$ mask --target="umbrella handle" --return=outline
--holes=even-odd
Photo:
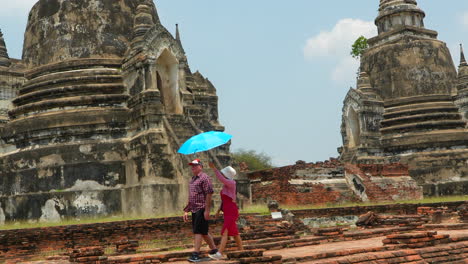
[[[208,150],[209,154],[213,160],[214,160],[216,165],[218,168],[222,168],[222,167],[219,161],[216,156],[216,154],[215,156],[211,150]]]

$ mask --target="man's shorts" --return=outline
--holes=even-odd
[[[208,235],[208,222],[204,217],[204,209],[201,209],[194,213],[192,213],[192,229],[194,234]]]

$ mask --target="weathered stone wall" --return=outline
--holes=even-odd
[[[8,122],[8,111],[12,109],[13,106],[11,100],[16,97],[20,88],[25,81],[24,75],[23,73],[10,71],[9,69],[0,69],[0,122]]]
[[[137,216],[152,215],[165,215],[176,212],[183,212],[183,209],[187,203],[188,199],[188,184],[178,183],[172,184],[147,184],[133,187],[129,187],[122,190],[122,205],[121,212],[125,215],[133,215]]]
[[[415,180],[422,184],[433,183],[439,182],[440,183],[459,182],[468,181],[468,168],[467,164],[468,156],[468,150],[462,149],[450,151],[449,155],[446,153],[449,151],[444,151],[428,153],[426,155],[416,156],[411,156],[404,159],[405,163],[409,164],[411,174]]]
[[[87,212],[90,216],[96,214],[92,210],[79,213],[75,210],[68,208],[80,198],[84,204],[100,203],[105,207],[109,206],[113,210],[100,210],[99,215],[105,215],[117,212],[120,207],[111,206],[112,199],[97,198],[92,192],[100,193],[104,190],[109,190],[120,188],[125,185],[125,170],[124,161],[125,153],[121,143],[111,142],[113,143],[89,144],[65,144],[20,151],[14,154],[6,155],[0,159],[2,174],[0,187],[0,196],[5,200],[0,207],[4,211],[7,220],[28,219],[37,219],[41,218],[40,209],[46,205],[47,200],[57,197],[61,197],[60,216],[67,217],[80,216]],[[72,197],[60,195],[62,191],[81,191],[89,191],[90,195]],[[36,195],[41,192],[42,196]],[[47,197],[47,199],[40,198]]]
[[[99,217],[121,212],[122,207],[121,194],[121,190],[116,188],[107,188],[100,185],[97,189],[95,183],[85,181],[77,183],[77,186],[68,190],[59,190],[42,193],[38,193],[21,195],[11,195],[7,197],[4,196],[0,198],[0,216],[3,214],[4,221],[14,221],[20,218],[36,219],[42,222],[59,222],[68,218],[83,217],[88,217],[92,215]]]
[[[12,195],[28,193],[45,192],[52,190],[63,190],[74,187],[78,181],[93,181],[100,185],[108,187],[114,187],[120,184],[125,184],[125,170],[123,162],[125,155],[115,142],[110,143],[92,144],[71,144],[38,148],[33,150],[24,151],[9,155],[2,158],[2,174],[1,195]]]
[[[407,37],[386,45],[376,46],[368,49],[362,57],[361,64],[361,70],[369,74],[372,87],[378,87],[380,94],[385,101],[404,97],[408,97],[435,94],[451,94],[457,75],[450,53],[445,43],[437,40],[420,40]]]
[[[121,58],[127,50],[132,39],[133,22],[137,6],[142,1],[136,0],[83,0],[79,1],[57,0],[41,0],[35,4],[30,13],[25,35],[23,54],[23,59],[26,64],[33,65],[42,65],[72,58]],[[158,16],[153,12],[156,20]]]

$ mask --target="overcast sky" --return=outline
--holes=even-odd
[[[377,15],[379,0],[329,0],[325,1],[305,0],[238,0],[234,1],[220,0],[155,0],[162,23],[173,33],[177,22],[180,26],[181,37],[192,72],[198,70],[214,84],[218,91],[220,119],[227,132],[233,135],[232,150],[243,148],[263,152],[272,157],[275,165],[287,165],[299,160],[313,162],[339,156],[336,150],[342,144],[340,132],[342,102],[350,87],[356,87],[355,78],[358,62],[349,55],[351,45],[360,34],[369,37],[377,35],[374,20]],[[451,50],[455,65],[459,64],[459,42],[468,46],[468,0],[418,0],[419,6],[426,12],[425,27],[439,32],[439,39],[445,42]],[[37,0],[0,0],[0,28],[3,32],[10,57],[21,58],[23,36],[29,10]]]

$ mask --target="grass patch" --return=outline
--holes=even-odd
[[[24,229],[72,225],[88,224],[112,222],[125,221],[139,220],[153,218],[182,217],[182,214],[172,213],[174,214],[156,215],[152,215],[133,217],[113,216],[98,218],[66,219],[65,219],[58,223],[48,223],[24,221],[12,222],[7,222],[4,226],[0,226],[0,230]],[[406,200],[387,202],[377,202],[379,203],[372,202],[327,204],[317,205],[297,205],[291,206],[279,204],[283,209],[294,210],[323,209],[328,208],[348,207],[365,206],[372,206],[394,204],[411,204],[434,203],[452,202],[463,201],[468,201],[468,195],[463,196],[455,196],[433,197],[425,198],[421,200]],[[246,214],[252,214],[269,215],[270,213],[266,203],[264,204],[257,204],[247,205],[239,212]]]
[[[253,204],[251,205],[245,205],[243,209],[240,210],[240,213],[248,214],[249,213],[266,214],[270,214],[268,207],[266,204]]]
[[[4,226],[0,226],[0,230],[24,229],[33,228],[38,228],[60,226],[75,225],[86,224],[90,224],[111,222],[126,221],[139,220],[155,218],[161,218],[182,216],[182,214],[177,214],[169,214],[154,216],[156,215],[138,216],[131,216],[125,217],[120,215],[112,216],[97,218],[84,218],[76,219],[72,218],[68,219],[65,219],[60,222],[52,223],[54,222],[42,222],[22,221],[6,222]]]
[[[151,250],[158,251],[158,249],[162,249],[165,251],[178,251],[185,250],[186,248],[185,244],[186,245],[193,243],[191,236],[190,238],[182,239],[170,239],[164,240],[160,239],[148,240],[139,241],[139,250]]]
[[[466,196],[451,196],[435,197],[431,197],[425,198],[421,200],[412,200],[398,201],[398,203],[409,203],[413,204],[424,203],[436,203],[451,202],[464,201],[468,201],[468,195],[464,195]]]

